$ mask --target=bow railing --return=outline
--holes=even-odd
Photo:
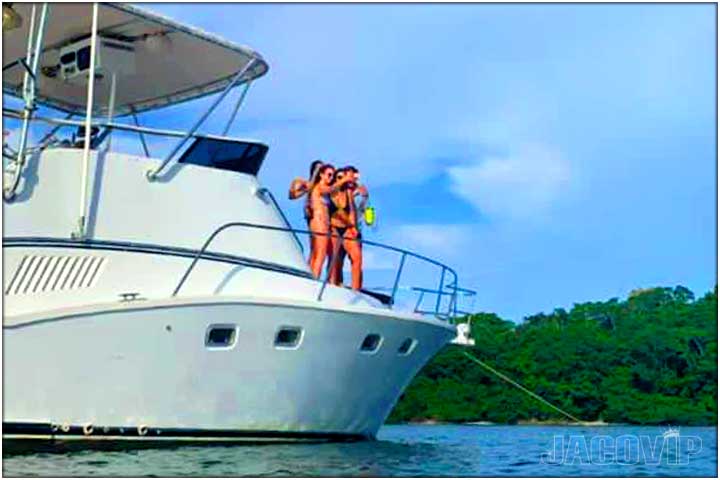
[[[360,291],[376,298],[385,297],[384,304],[390,309],[395,308],[397,295],[400,287],[401,278],[406,268],[407,259],[415,259],[436,267],[439,271],[439,286],[437,290],[425,289],[420,290],[423,297],[427,294],[436,295],[433,309],[428,310],[420,309],[418,304],[414,311],[421,314],[431,314],[437,317],[448,321],[458,315],[457,298],[459,290],[457,273],[452,268],[438,261],[412,251],[368,240],[345,237],[334,233],[320,232],[310,230],[242,222],[231,222],[220,226],[211,233],[194,256],[190,264],[181,277],[172,295],[177,296],[200,260],[204,258],[212,242],[223,232],[232,228],[243,228],[290,233],[294,235],[301,234],[312,236],[324,236],[359,242],[364,246],[372,246],[386,251],[390,251],[400,255],[400,259],[394,274],[390,295],[381,295],[376,292],[365,290]],[[322,301],[325,292],[330,282],[330,274],[339,256],[333,253],[330,260],[329,265],[323,278],[317,279],[319,286],[317,301]],[[422,287],[411,287],[410,289],[419,289]],[[256,265],[252,268],[264,268]],[[445,283],[449,275],[449,283]],[[449,300],[443,302],[444,297]]]

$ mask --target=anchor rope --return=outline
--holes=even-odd
[[[509,383],[527,394],[577,423],[585,423],[569,413],[554,405],[537,394],[528,389],[492,367],[484,362],[480,360],[466,351],[462,353],[473,362],[481,366],[508,383]]]

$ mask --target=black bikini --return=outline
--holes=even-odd
[[[331,219],[337,212],[342,211],[349,215],[351,212],[350,199],[348,199],[348,203],[343,207],[339,208],[331,198],[329,205],[329,211]],[[351,227],[342,227],[332,226],[333,230],[339,237],[344,238],[346,231]],[[347,190],[342,192],[347,196]]]

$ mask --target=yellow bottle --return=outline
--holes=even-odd
[[[368,226],[372,226],[375,223],[376,219],[376,213],[374,207],[367,207],[364,211],[364,218],[365,222]]]

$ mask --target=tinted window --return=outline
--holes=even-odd
[[[72,52],[67,53],[60,57],[60,62],[63,64],[68,64],[74,62],[76,58],[76,55],[74,51]]]
[[[283,327],[277,332],[275,340],[275,346],[285,348],[293,348],[298,346],[302,335],[302,330],[298,327]]]
[[[414,349],[416,342],[414,339],[410,338],[406,338],[400,346],[397,352],[401,355],[409,355]]]
[[[260,144],[238,141],[197,138],[179,160],[180,163],[186,163],[224,170],[228,170],[246,174],[257,175],[268,150],[267,146]]]
[[[208,329],[206,337],[206,346],[211,347],[229,347],[234,344],[236,332],[236,328],[231,326],[213,326]]]
[[[85,70],[89,68],[90,64],[90,45],[82,48],[77,51],[77,66],[79,70]]]
[[[368,334],[364,339],[359,349],[364,352],[369,352],[371,353],[377,351],[380,346],[381,341],[382,337],[377,334]]]

